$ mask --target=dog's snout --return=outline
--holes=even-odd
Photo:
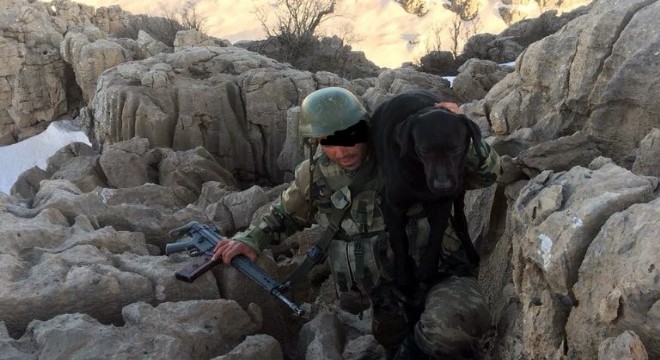
[[[452,192],[454,187],[454,183],[448,179],[446,178],[434,178],[431,185],[431,190],[434,192],[439,193],[443,193]]]

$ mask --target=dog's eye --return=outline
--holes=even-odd
[[[450,152],[453,155],[457,156],[462,155],[463,152],[462,149],[458,148],[454,149]]]

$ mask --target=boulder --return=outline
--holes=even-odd
[[[489,60],[470,59],[458,68],[459,74],[455,77],[452,83],[452,87],[455,93],[462,102],[467,102],[482,99],[493,86],[495,84],[504,78],[509,72],[506,67],[501,67],[494,62]]]
[[[644,346],[637,335],[631,331],[624,331],[621,335],[604,340],[599,346],[598,357],[599,360],[646,360],[649,358]]]
[[[342,358],[345,360],[378,360],[387,358],[387,353],[384,347],[376,341],[373,335],[363,335],[347,343],[342,354]]]
[[[174,279],[174,271],[180,266],[160,256],[150,256],[143,235],[139,233],[119,232],[110,227],[96,229],[96,225],[83,215],[76,217],[74,225],[69,227],[68,222],[58,210],[48,209],[31,219],[16,218],[6,213],[2,213],[0,256],[3,264],[0,279],[0,310],[9,333],[15,336],[23,332],[32,320],[45,320],[60,314],[79,312],[89,314],[104,323],[121,323],[121,307],[136,301],[160,302],[199,298],[218,298],[220,293],[207,281],[191,286]]]
[[[563,351],[567,320],[570,312],[589,308],[578,295],[576,282],[583,281],[582,272],[593,271],[609,278],[613,273],[609,270],[604,274],[602,269],[590,266],[589,249],[598,249],[598,259],[602,254],[602,246],[597,245],[603,227],[613,215],[634,205],[653,201],[658,184],[658,179],[637,176],[613,163],[609,159],[597,158],[587,168],[575,167],[566,172],[545,171],[534,178],[522,189],[512,208],[505,236],[512,236],[513,266],[513,278],[516,292],[522,305],[522,343],[527,358],[542,358],[555,356]],[[581,334],[592,343],[596,344],[600,342],[596,331],[585,328],[576,327]],[[611,286],[587,284],[584,291],[593,291],[597,288],[607,292]],[[648,254],[657,253],[647,245],[640,245],[640,250]],[[577,356],[573,358],[595,358],[595,354],[588,353],[594,356]],[[573,290],[578,298],[579,308],[573,296]],[[617,238],[625,241],[631,237],[623,236]]]
[[[660,249],[660,198],[648,203],[636,204],[623,211],[612,215],[602,227],[590,245],[579,268],[578,279],[574,287],[575,298],[579,305],[571,313],[566,327],[570,358],[594,358],[601,353],[599,346],[610,348],[622,339],[599,345],[608,338],[630,331],[634,333],[642,345],[631,346],[630,351],[638,354],[634,357],[639,359],[644,347],[650,359],[658,358],[660,354],[660,340],[657,335],[660,331],[660,290],[656,284],[659,274],[657,262]]]
[[[31,208],[20,205],[7,205],[7,211],[16,216],[24,218],[31,218],[38,215],[46,209],[55,209],[72,222],[80,213],[84,214],[101,227],[112,226],[117,229],[144,233],[150,243],[162,247],[171,240],[167,235],[170,229],[193,220],[209,222],[201,210],[186,206],[196,201],[196,196],[187,189],[182,187],[169,188],[153,184],[147,184],[132,188],[120,189],[98,188],[88,193],[84,193],[68,180],[43,180],[41,184],[39,191],[35,196]]]
[[[31,359],[60,359],[63,355],[68,358],[111,358],[119,356],[127,358],[152,358],[178,360],[207,359],[228,353],[241,343],[242,339],[258,330],[258,326],[250,318],[235,302],[226,300],[197,300],[192,301],[164,303],[154,307],[146,302],[136,302],[123,308],[123,326],[110,326],[102,323],[88,315],[77,313],[59,315],[45,321],[33,321],[24,335],[20,339],[15,340],[3,335],[0,322],[0,349],[6,350],[2,352],[2,358]]]
[[[67,113],[67,88],[72,79],[67,71],[66,64],[60,56],[59,47],[66,29],[64,24],[55,20],[49,12],[48,4],[40,2],[17,1],[4,1],[1,8],[0,25],[0,61],[3,65],[0,69],[0,145],[9,145],[26,136],[34,134],[33,126],[39,123],[48,122]],[[36,132],[43,131],[44,126],[39,126]]]
[[[327,311],[320,313],[313,319],[302,327],[300,332],[298,345],[300,352],[304,359],[324,359],[343,360],[342,353],[346,340],[342,325],[336,315]]]
[[[639,142],[652,128],[660,126],[660,110],[653,94],[657,93],[657,76],[660,66],[655,60],[655,50],[660,40],[660,33],[651,31],[648,24],[653,22],[660,11],[660,4],[643,0],[616,2],[608,0],[596,0],[591,6],[587,14],[570,22],[558,32],[530,45],[516,62],[516,70],[492,88],[485,98],[494,134],[505,136],[523,128],[532,128],[539,143],[581,131],[601,139],[599,150],[619,164],[633,152]]]
[[[597,139],[583,132],[576,132],[575,134],[536,145],[521,152],[518,156],[518,163],[522,165],[522,169],[529,177],[533,177],[546,170],[551,170],[556,172],[563,171],[567,171],[576,166],[586,167],[596,158],[600,156],[601,154],[597,146]]]
[[[271,336],[261,334],[263,335],[253,335],[249,336],[229,353],[212,359],[210,360],[260,360],[264,359],[279,360],[283,360],[283,355],[281,347],[277,340]]]
[[[276,160],[282,150],[286,133],[286,115],[289,108],[299,104],[305,96],[316,89],[316,84],[310,73],[294,70],[275,61],[240,48],[211,46],[207,47],[190,47],[171,54],[160,54],[144,60],[120,65],[103,73],[99,79],[99,88],[92,104],[94,142],[102,145],[128,140],[136,136],[148,139],[152,147],[167,147],[175,150],[188,150],[202,146],[226,169],[242,181],[254,181],[258,178],[266,178],[275,183],[281,183],[284,172],[277,168]]]
[[[110,186],[117,188],[125,188],[136,187],[148,183],[157,183],[157,174],[156,165],[149,155],[150,148],[148,139],[136,137],[126,141],[116,143],[106,147],[103,151],[99,159],[99,164],[107,178]]]
[[[138,34],[137,43],[138,55],[141,58],[145,58],[156,55],[162,53],[168,52],[172,52],[174,50],[165,44],[155,39],[145,31],[139,30]]]
[[[660,177],[660,128],[654,128],[648,135],[644,137],[640,143],[639,152],[632,167],[632,171],[637,174],[651,176]]]
[[[68,31],[60,46],[60,51],[64,60],[72,67],[76,77],[76,80],[82,91],[84,99],[88,104],[92,102],[96,92],[96,88],[99,75],[108,69],[114,67],[119,64],[132,60],[130,52],[116,42],[110,40],[105,33],[92,25],[88,25],[80,31]]]
[[[456,98],[449,86],[449,82],[440,76],[431,74],[418,72],[411,68],[398,68],[400,69],[386,70],[381,72],[376,81],[374,86],[366,91],[362,97],[362,99],[365,103],[368,111],[373,112],[378,105],[396,94],[407,90],[420,89],[426,89],[445,97],[448,100]]]
[[[221,46],[227,46],[231,45],[228,42],[213,38],[199,31],[194,29],[188,30],[182,30],[177,32],[174,42],[174,51],[180,51],[183,49],[191,47]]]

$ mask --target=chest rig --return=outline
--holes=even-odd
[[[352,293],[366,294],[381,281],[391,279],[391,257],[380,202],[382,183],[374,158],[367,158],[358,172],[351,172],[330,161],[323,153],[314,158],[310,189],[310,199],[316,211],[315,220],[321,226],[328,226],[343,214],[327,250],[328,258],[341,304],[342,296]]]

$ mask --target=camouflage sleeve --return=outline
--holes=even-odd
[[[256,220],[244,231],[234,235],[233,239],[241,242],[249,246],[258,253],[265,248],[273,241],[279,240],[280,235],[289,236],[298,231],[311,225],[312,213],[313,210],[308,198],[310,182],[310,170],[309,160],[306,160],[298,166],[295,172],[295,179],[291,184],[271,206],[268,212]]]
[[[482,152],[485,152],[485,158],[480,158],[473,143],[470,148],[466,157],[466,162],[465,183],[466,189],[470,190],[488,187],[497,181],[502,176],[502,167],[500,162],[500,158],[496,151],[489,146],[483,139],[481,145]]]

